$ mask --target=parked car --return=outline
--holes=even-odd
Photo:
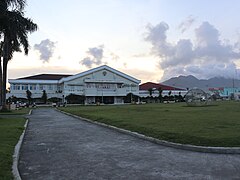
[[[57,103],[52,103],[52,107],[56,107],[57,105]]]
[[[22,107],[26,107],[26,103],[19,101],[18,102],[17,100],[16,105],[17,108]]]

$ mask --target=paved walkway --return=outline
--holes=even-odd
[[[240,179],[240,155],[226,155],[202,153],[188,151],[171,148],[159,145],[102,127],[68,116],[50,108],[40,108],[33,111],[20,154],[19,170],[23,180],[28,179],[35,180],[40,179],[44,180],[75,179],[132,179],[130,180],[139,179],[143,180],[146,179]]]

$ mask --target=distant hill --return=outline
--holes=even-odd
[[[203,79],[198,79],[195,77],[191,75],[187,76],[182,76],[170,78],[170,79],[163,82],[162,83],[166,85],[178,87],[184,88],[188,88],[190,89],[195,87],[200,88],[206,90],[209,88],[211,88],[216,87],[214,88],[221,87],[233,87],[233,83],[234,85],[234,87],[240,87],[240,80],[227,79],[222,77],[217,77],[211,78],[207,80]]]

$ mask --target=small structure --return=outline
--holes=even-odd
[[[209,105],[212,100],[211,101],[211,96],[202,90],[197,88],[194,88],[190,90],[186,93],[185,98],[185,100],[188,106],[202,106]]]
[[[151,89],[151,96],[154,97],[158,97],[159,95],[159,91],[161,88],[162,92],[162,96],[169,96],[169,91],[171,91],[171,94],[172,96],[181,94],[183,97],[187,92],[187,90],[186,89],[170,86],[159,83],[147,82],[148,83],[144,83],[139,86],[139,96],[142,97],[146,97],[150,96],[150,94],[149,90]]]

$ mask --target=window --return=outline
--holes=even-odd
[[[117,84],[117,88],[122,88],[122,84]]]
[[[53,85],[49,84],[51,85],[48,85],[48,90],[53,90]]]
[[[16,84],[12,84],[10,88],[12,89],[10,90],[20,90],[20,85]]]
[[[85,86],[88,88],[94,88],[95,86],[95,84],[91,83],[89,83]]]
[[[70,91],[74,91],[75,87],[74,89],[74,86],[70,86]]]
[[[30,84],[30,88],[28,89],[32,90],[36,90],[36,85],[34,84]]]
[[[44,90],[44,87],[41,83],[39,86],[39,90]]]
[[[28,84],[23,84],[22,86],[22,90],[28,90]]]

